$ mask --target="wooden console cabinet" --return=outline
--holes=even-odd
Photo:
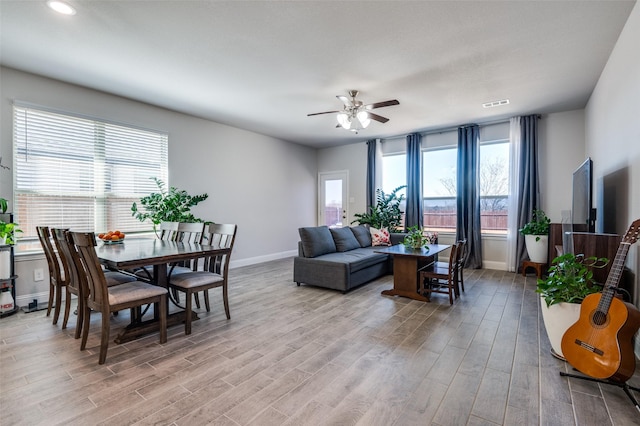
[[[617,234],[587,233],[583,232],[573,232],[574,253],[579,254],[583,254],[587,257],[591,256],[604,257],[609,259],[609,263],[605,268],[593,268],[594,280],[599,283],[603,284],[605,283],[614,260],[622,237]],[[549,241],[549,266],[558,253],[558,248],[562,250],[563,241],[561,224],[552,223],[550,228]]]

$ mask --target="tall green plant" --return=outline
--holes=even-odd
[[[155,232],[158,225],[163,222],[202,222],[203,220],[195,217],[190,210],[194,206],[208,198],[208,194],[204,194],[192,196],[188,194],[185,190],[179,190],[175,187],[171,187],[167,190],[163,181],[154,177],[153,179],[161,192],[153,193],[140,199],[142,210],[138,209],[137,203],[134,202],[131,208],[132,215],[142,222],[149,219],[153,224]]]
[[[399,195],[397,193],[407,186],[405,184],[394,189],[391,193],[387,194],[380,189],[376,190],[376,205],[369,207],[369,212],[356,214],[353,216],[357,219],[351,223],[358,223],[362,225],[368,225],[377,229],[385,228],[392,230],[399,228],[402,222],[402,212],[400,209],[400,204],[405,198],[403,194]]]

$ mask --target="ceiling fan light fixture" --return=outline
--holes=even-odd
[[[340,113],[338,114],[337,115],[337,120],[340,126],[348,130],[351,128],[351,121],[349,116],[345,113]]]
[[[75,15],[77,10],[67,3],[63,1],[55,0],[48,0],[46,3],[48,7],[57,12],[61,14],[68,15]]]
[[[366,111],[359,111],[357,115],[357,119],[358,119],[362,127],[363,128],[367,128],[371,122],[371,120],[369,117],[369,113]]]

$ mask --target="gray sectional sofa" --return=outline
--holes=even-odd
[[[372,239],[368,228],[364,226],[347,227],[331,229],[325,226],[299,228],[300,240],[298,247],[299,255],[294,258],[294,280],[298,286],[302,283],[346,292],[350,289],[384,275],[392,273],[392,260],[389,255],[374,253],[379,247],[372,247]],[[403,241],[405,234],[395,234],[391,233],[391,244],[398,244]]]

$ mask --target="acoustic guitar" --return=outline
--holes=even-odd
[[[602,293],[591,294],[582,301],[579,320],[567,330],[563,336],[561,344],[562,351],[567,362],[577,370],[593,378],[608,379],[618,382],[625,382],[635,373],[635,358],[632,341],[634,335],[640,326],[640,311],[633,305],[614,297],[619,283],[629,249],[638,239],[640,232],[640,219],[633,222],[620,244]]]

